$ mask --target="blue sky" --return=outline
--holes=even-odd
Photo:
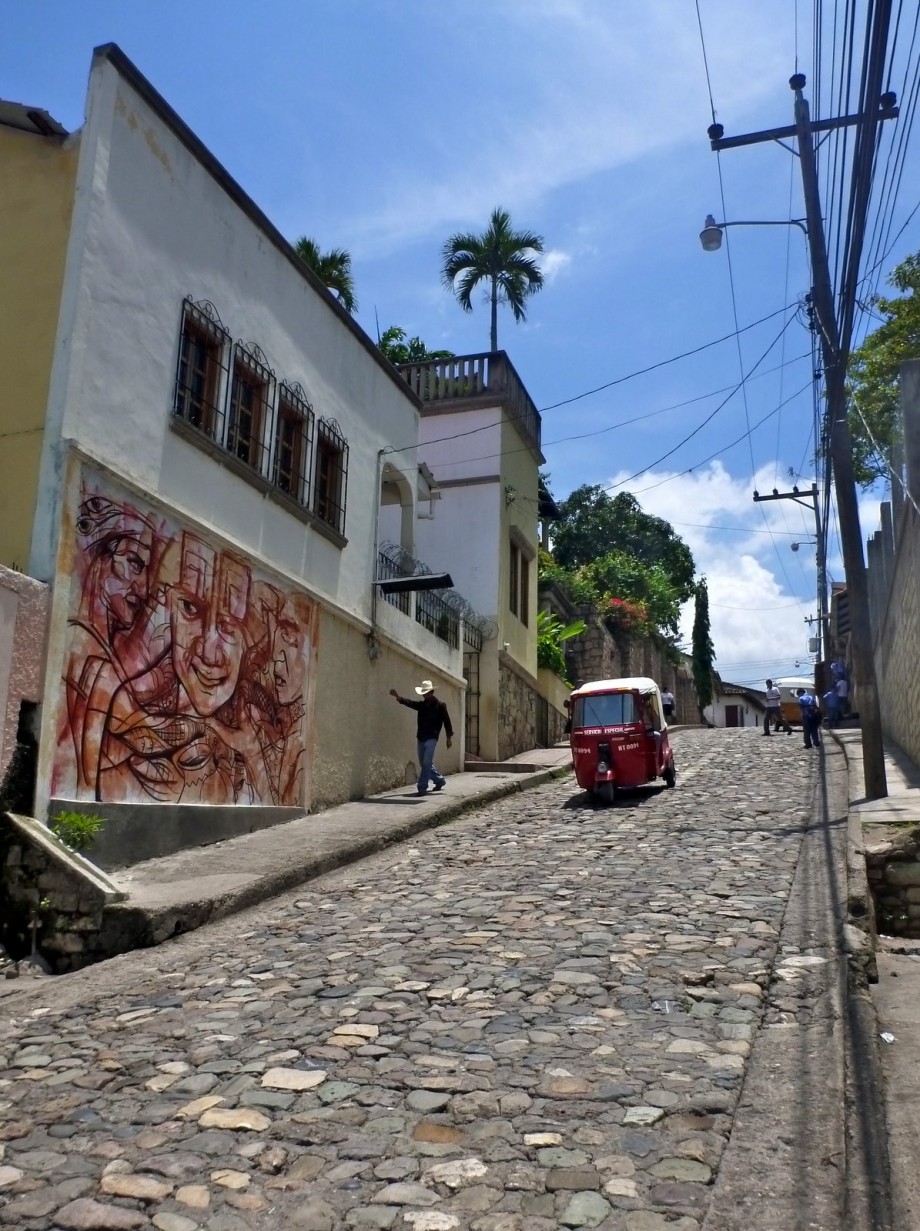
[[[813,405],[809,335],[794,310],[810,283],[803,235],[795,227],[732,227],[720,253],[704,254],[697,238],[707,212],[728,219],[786,219],[803,215],[797,160],[776,143],[713,155],[705,132],[711,120],[707,65],[716,115],[730,135],[793,122],[788,76],[812,63],[812,6],[804,0],[700,0],[698,13],[690,0],[613,4],[608,0],[301,0],[141,5],[110,0],[46,0],[8,10],[0,58],[0,95],[46,108],[70,129],[80,126],[92,47],[116,41],[284,233],[350,249],[353,256],[360,322],[371,335],[395,323],[433,346],[471,354],[488,348],[488,307],[464,315],[439,282],[440,247],[451,232],[483,229],[494,205],[509,208],[514,224],[544,235],[546,284],[521,326],[503,312],[498,335],[539,408],[577,398],[544,414],[544,452],[557,498],[581,483],[624,486],[684,535],[709,581],[714,642],[722,675],[739,683],[791,671],[806,660],[807,617],[816,611],[811,515],[790,502],[754,505],[750,492],[812,481]],[[920,199],[920,159],[908,157],[893,210],[893,237]],[[920,244],[919,213],[875,270],[872,285]],[[864,504],[864,536],[876,529],[879,492]],[[829,562],[832,578],[843,579],[833,522]],[[743,393],[728,395],[760,360]],[[663,362],[701,347],[690,359]],[[693,438],[663,457],[698,426]]]

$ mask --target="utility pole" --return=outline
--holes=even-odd
[[[772,494],[761,495],[756,490],[753,494],[753,501],[758,502],[789,499],[807,508],[811,508],[815,519],[818,615],[817,619],[819,645],[818,660],[822,661],[824,653],[830,653],[830,643],[827,604],[826,551],[822,531],[819,502],[818,484],[812,484],[810,490],[803,492],[796,486],[789,492],[780,492],[774,488]]]
[[[726,139],[721,125],[715,123],[708,129],[713,151],[774,140],[796,138],[803,182],[807,232],[814,280],[813,299],[818,322],[825,373],[829,443],[850,612],[853,679],[860,714],[866,798],[877,799],[887,795],[881,723],[869,618],[868,589],[858,511],[851,438],[846,415],[846,366],[850,350],[841,347],[828,262],[814,150],[813,133],[853,125],[867,127],[879,120],[893,118],[898,114],[892,95],[882,95],[878,111],[812,122],[803,92],[805,75],[796,73],[789,81],[795,94],[794,125]]]

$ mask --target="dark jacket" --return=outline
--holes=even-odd
[[[443,727],[448,737],[453,738],[453,731],[446,705],[435,698],[423,698],[417,701],[399,697],[399,703],[418,712],[417,725],[417,738],[419,742],[438,739]]]

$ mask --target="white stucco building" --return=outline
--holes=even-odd
[[[432,517],[416,521],[416,548],[421,559],[448,568],[457,588],[486,620],[481,646],[467,644],[464,659],[468,684],[466,733],[469,753],[488,761],[501,760],[536,746],[546,725],[546,697],[538,682],[536,633],[538,552],[539,482],[541,420],[538,410],[504,351],[403,365],[401,371],[421,404],[420,451],[436,480],[439,494]]]
[[[430,510],[428,478],[409,442],[418,439],[421,402],[246,194],[117,47],[106,45],[94,54],[83,130],[19,130],[11,137],[37,199],[58,193],[62,223],[55,276],[32,286],[25,265],[9,290],[21,311],[49,322],[46,392],[36,381],[34,478],[25,481],[15,514],[27,524],[28,558],[21,571],[53,585],[39,759],[38,809],[80,805],[108,816],[110,841],[135,858],[263,824],[412,780],[415,718],[387,695],[431,677],[462,728],[462,655],[457,636],[374,598],[380,500],[395,501],[401,543],[411,550],[417,513]],[[17,218],[12,243],[27,244],[21,200],[0,196],[0,233]],[[460,737],[441,768],[457,769],[464,751]],[[16,385],[18,357],[10,352],[6,376]],[[433,541],[424,554],[442,568]]]

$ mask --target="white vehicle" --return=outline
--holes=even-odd
[[[815,691],[814,679],[802,676],[775,678],[774,683],[781,693],[781,711],[784,719],[790,724],[801,724],[801,713],[796,694],[798,688],[803,688],[814,695]]]

